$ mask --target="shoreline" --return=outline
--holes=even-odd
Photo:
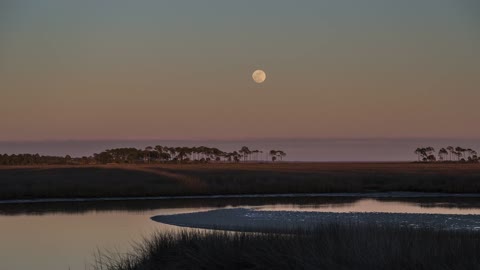
[[[159,196],[123,197],[110,197],[88,198],[47,198],[43,199],[39,198],[35,199],[24,199],[0,200],[0,204],[20,204],[43,203],[72,202],[85,202],[108,201],[125,201],[158,200],[174,200],[183,199],[187,200],[192,199],[211,199],[248,198],[309,198],[314,197],[319,198],[324,197],[328,198],[333,197],[362,198],[437,198],[480,198],[480,193],[443,193],[435,192],[431,193],[427,192],[400,192],[373,192],[337,193],[294,193],[272,194],[240,194],[202,195],[180,196]]]

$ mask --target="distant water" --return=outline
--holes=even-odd
[[[241,140],[221,141],[199,140],[99,140],[82,141],[80,140],[70,141],[0,142],[0,153],[37,153],[45,155],[59,155],[63,156],[67,154],[78,157],[91,155],[96,152],[111,148],[124,147],[132,147],[141,148],[158,145],[169,146],[203,146],[216,147],[225,151],[239,150],[244,145],[252,149],[262,150],[266,152],[272,149],[285,151],[287,155],[285,160],[290,161],[409,161],[417,159],[413,152],[417,147],[426,146],[432,146],[438,149],[449,145],[475,149],[480,153],[480,139],[261,139],[257,140]],[[261,158],[265,160],[265,153]]]

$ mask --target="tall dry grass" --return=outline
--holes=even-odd
[[[280,163],[278,164],[235,164],[131,165],[93,166],[50,166],[28,167],[0,167],[0,199],[57,198],[86,197],[120,197],[178,195],[256,194],[340,192],[401,191],[467,193],[480,193],[480,164],[425,164],[403,163]]]
[[[480,232],[464,231],[438,231],[430,229],[417,229],[401,227],[357,226],[353,225],[332,225],[319,227],[311,231],[292,231],[281,233],[260,233],[184,231],[178,234],[158,233],[136,247],[133,253],[124,255],[110,253],[97,255],[95,270],[138,270],[171,269],[328,269],[336,270],[347,269],[373,270],[378,269],[436,269],[445,270],[480,269]]]

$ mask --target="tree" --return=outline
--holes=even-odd
[[[417,156],[417,160],[419,161],[421,160],[422,152],[422,148],[417,148],[414,152]]]
[[[468,159],[471,160],[472,158],[472,156],[477,155],[477,152],[476,151],[469,148],[467,149],[466,150],[467,154],[468,152]]]
[[[455,149],[457,156],[457,160],[460,160],[461,157],[463,159],[465,151],[467,150],[461,147],[457,146]]]
[[[453,146],[448,146],[447,149],[449,151],[450,155],[450,160],[452,160],[452,155],[455,151]]]
[[[439,151],[438,156],[439,156],[439,160],[443,160],[441,161],[445,160],[445,157],[448,156],[448,152],[445,148],[441,148]]]
[[[96,162],[101,164],[105,164],[113,162],[113,158],[109,152],[107,151],[105,151],[98,154],[94,154],[94,158]]]
[[[246,161],[247,161],[248,158],[251,153],[250,149],[248,147],[244,146],[239,150],[240,155],[241,153],[245,162]]]
[[[166,154],[163,146],[159,145],[156,145],[154,149],[158,154],[157,157],[158,155],[158,160],[161,161],[165,160],[165,154]]]
[[[166,149],[171,157],[171,158],[175,159],[177,154],[176,149],[175,147],[166,147]]]
[[[434,160],[430,157],[433,155],[434,157],[434,153],[435,151],[433,147],[426,147],[422,148],[417,148],[414,153],[418,155],[418,159],[419,161],[421,157],[421,160],[427,162],[432,161]]]
[[[283,151],[282,150],[278,150],[277,153],[277,154],[279,157],[282,162],[283,160],[283,159],[286,155],[287,154]]]
[[[145,149],[145,161],[147,161],[147,163],[150,163],[150,159],[151,159],[150,153],[153,149],[153,147],[149,146],[148,145]]]
[[[232,153],[233,159],[235,162],[240,162],[240,160],[241,154],[240,154],[236,151],[235,151]]]
[[[222,157],[226,156],[225,155],[225,152],[222,151],[217,148],[212,148],[211,151],[212,154],[215,160],[215,161],[220,162]]]
[[[270,156],[273,163],[276,159],[276,155],[277,151],[275,150],[270,150],[269,153]]]
[[[176,158],[181,162],[183,162],[186,157],[187,157],[188,153],[188,148],[186,147],[176,147],[175,150],[176,154],[177,152]]]

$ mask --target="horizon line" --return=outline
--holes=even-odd
[[[145,138],[147,137],[139,138],[73,138],[61,139],[57,138],[45,139],[25,139],[15,140],[0,139],[0,143],[30,143],[53,142],[104,142],[108,141],[112,142],[145,141],[180,141],[191,142],[200,141],[225,142],[246,141],[287,140],[301,140],[305,141],[322,140],[337,140],[341,141],[352,140],[427,140],[425,139],[434,140],[480,140],[480,137],[432,137],[422,136],[414,137],[416,136],[398,137],[377,137],[371,136],[373,137],[249,137],[227,138],[152,138]]]

